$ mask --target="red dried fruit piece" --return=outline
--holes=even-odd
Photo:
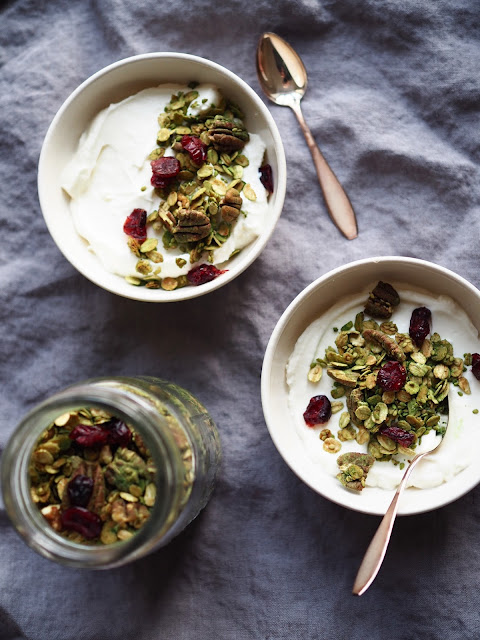
[[[472,372],[475,377],[479,380],[480,380],[480,354],[476,353],[472,353]]]
[[[99,537],[102,529],[102,522],[99,516],[83,507],[78,506],[74,506],[67,509],[62,513],[61,518],[62,525],[65,529],[74,531],[81,534],[85,539],[93,539]]]
[[[407,375],[405,367],[397,361],[387,361],[380,369],[377,376],[377,384],[385,391],[398,391],[403,388],[406,381]]]
[[[147,231],[146,227],[147,215],[146,211],[142,209],[134,209],[131,214],[128,215],[124,224],[123,229],[126,234],[136,239],[144,241],[147,237]]]
[[[413,432],[408,432],[393,423],[392,425],[381,428],[380,431],[381,434],[387,436],[405,448],[409,448],[413,442],[415,436]]]
[[[306,410],[303,415],[305,421],[308,426],[313,427],[319,424],[323,424],[329,421],[332,413],[330,400],[324,395],[319,395],[311,398]]]
[[[409,330],[409,334],[416,346],[420,348],[424,340],[430,332],[431,312],[428,308],[424,307],[414,309],[412,313]]]
[[[196,165],[202,165],[205,161],[207,157],[207,147],[202,141],[199,137],[191,135],[183,135],[181,142],[183,148],[188,152],[191,159]]]
[[[273,193],[274,189],[273,176],[273,172],[271,167],[268,163],[259,168],[260,176],[260,180],[265,188],[269,193]]]
[[[127,447],[130,443],[132,439],[132,434],[130,430],[124,422],[117,418],[113,418],[108,422],[101,425],[107,434],[107,444],[118,445],[122,447]]]
[[[68,483],[67,488],[68,497],[71,505],[74,506],[86,507],[93,493],[94,483],[92,478],[81,474],[78,474]]]
[[[152,171],[151,184],[156,188],[163,188],[168,185],[169,181],[173,178],[180,172],[181,168],[180,162],[175,157],[165,156],[152,161],[151,164]]]
[[[71,432],[69,437],[81,446],[88,447],[93,447],[106,444],[117,445],[124,447],[128,446],[132,439],[132,434],[130,430],[124,422],[116,418],[112,418],[111,420],[100,425],[77,425]]]
[[[79,424],[70,432],[69,437],[77,444],[84,447],[92,447],[101,446],[108,443],[108,432],[98,425],[89,425]]]
[[[213,265],[207,264],[201,264],[196,267],[190,270],[187,274],[187,278],[190,284],[197,286],[211,281],[220,275],[228,271],[229,270],[220,270]]]

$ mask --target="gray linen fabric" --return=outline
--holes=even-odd
[[[124,374],[158,375],[187,387],[206,404],[220,428],[225,460],[213,499],[200,517],[166,548],[127,567],[99,573],[62,568],[38,556],[23,543],[0,510],[0,638],[39,640],[193,640],[295,640],[369,638],[456,640],[480,638],[479,542],[480,488],[436,512],[399,520],[385,562],[373,587],[360,600],[349,595],[356,570],[379,519],[345,510],[306,488],[285,465],[270,440],[263,418],[259,387],[263,353],[274,325],[290,301],[315,278],[351,260],[377,255],[415,256],[449,267],[479,286],[480,45],[478,0],[258,0],[252,4],[237,0],[176,2],[172,0],[4,0],[0,2],[0,174],[1,377],[0,448],[28,409],[63,386],[95,375]],[[36,170],[42,140],[57,109],[76,86],[99,68],[127,56],[152,51],[181,51],[207,57],[231,69],[259,92],[253,55],[259,35],[266,30],[278,32],[298,49],[311,76],[303,111],[318,142],[348,192],[358,214],[360,237],[348,243],[328,219],[307,148],[291,111],[270,105],[285,145],[288,167],[288,187],[283,215],[263,254],[242,276],[208,297],[176,305],[148,305],[115,297],[87,281],[64,259],[46,231],[36,195]]]

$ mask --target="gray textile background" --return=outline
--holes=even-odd
[[[431,513],[399,520],[381,573],[364,598],[349,595],[357,567],[380,519],[347,511],[314,494],[291,473],[275,450],[264,423],[259,387],[263,354],[274,325],[290,301],[316,277],[348,261],[379,254],[420,257],[447,266],[479,286],[480,45],[478,0],[240,0],[176,2],[172,0],[0,0],[0,227],[3,240],[0,260],[1,376],[0,448],[27,409],[60,388],[96,374],[157,374],[189,388],[206,404],[220,428],[225,462],[213,499],[202,515],[168,547],[130,566],[102,573],[64,569],[36,555],[18,538],[0,509],[0,638],[39,640],[223,640],[403,639],[452,640],[480,638],[480,486],[453,504]],[[82,278],[61,255],[47,232],[36,197],[36,168],[42,141],[52,117],[71,91],[94,71],[123,57],[151,51],[182,51],[210,58],[234,71],[259,92],[253,56],[259,35],[266,30],[276,31],[297,47],[311,76],[303,110],[315,136],[349,194],[358,214],[360,237],[346,242],[328,219],[306,145],[291,111],[270,105],[285,144],[289,175],[285,207],[277,228],[261,257],[238,279],[208,297],[176,305],[149,305],[116,298]]]

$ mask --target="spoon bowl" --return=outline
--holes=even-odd
[[[340,183],[321,152],[304,118],[301,110],[300,103],[306,91],[308,80],[306,69],[300,57],[287,42],[274,33],[266,32],[260,38],[257,49],[257,72],[260,85],[268,98],[277,105],[290,107],[294,112],[297,118],[312,156],[329,215],[344,236],[351,240],[358,236],[356,217],[349,199]]]
[[[260,40],[257,58],[257,71],[262,88],[268,97],[275,103],[282,106],[289,106],[292,100],[300,99],[304,96],[308,83],[308,78],[305,66],[299,55],[282,39],[272,33],[265,33]]]

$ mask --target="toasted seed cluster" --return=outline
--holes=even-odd
[[[403,467],[404,463],[394,458],[398,454],[411,458],[421,437],[432,430],[441,435],[446,432],[440,417],[448,412],[447,396],[450,384],[457,386],[465,395],[470,393],[469,383],[463,374],[466,369],[463,358],[455,357],[452,344],[436,333],[425,339],[420,347],[416,346],[408,333],[401,333],[391,319],[389,308],[389,319],[379,323],[363,311],[358,313],[355,319],[343,326],[336,336],[335,345],[327,347],[324,358],[313,361],[308,376],[309,381],[321,380],[320,367],[333,380],[332,397],[337,399],[345,397],[347,410],[341,414],[337,436],[339,443],[354,439],[359,445],[366,445],[371,460],[390,461]],[[345,454],[338,459],[341,473],[337,476],[344,486],[358,491],[363,489],[366,475],[371,465],[359,465],[349,458],[346,463]],[[400,363],[406,372],[405,381],[400,389],[393,391],[384,391],[377,379],[382,366],[389,361]],[[383,300],[383,308],[387,305],[397,306],[401,301],[391,285],[380,282],[369,297],[366,309],[371,308],[373,299],[377,310],[381,306],[378,300]],[[324,429],[320,435],[325,450],[335,453],[340,447],[334,446],[335,438],[330,432],[326,440]],[[358,470],[346,468],[354,464],[363,468],[362,475]]]
[[[214,251],[227,241],[239,215],[245,215],[242,209],[243,197],[254,202],[257,198],[254,188],[243,180],[243,170],[250,162],[241,151],[250,137],[243,123],[243,114],[236,105],[223,98],[220,103],[196,115],[187,114],[189,106],[195,106],[200,95],[195,89],[196,83],[191,83],[191,91],[174,94],[158,120],[160,128],[157,137],[157,145],[148,158],[153,161],[164,156],[168,148],[180,164],[181,171],[172,179],[167,181],[165,187],[157,190],[162,200],[160,207],[147,216],[147,234],[149,227],[162,235],[161,249],[156,238],[151,237],[142,243],[131,238],[127,240],[130,249],[139,259],[136,266],[138,277],[129,276],[125,279],[131,284],[155,289],[162,288],[169,291],[190,284],[185,275],[161,278],[163,252],[179,247],[183,253],[189,254],[189,260],[192,264],[202,259],[214,264]],[[206,160],[200,164],[195,163],[182,145],[182,136],[195,136],[204,144]]]
[[[356,491],[362,491],[365,486],[366,477],[375,460],[372,455],[353,452],[350,452],[340,455],[336,462],[341,472],[337,475],[337,479],[347,488]]]

